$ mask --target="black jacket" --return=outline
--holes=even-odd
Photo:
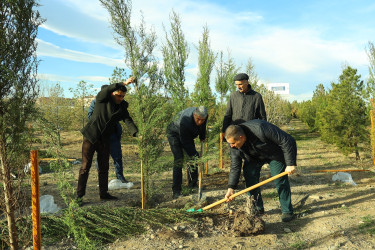
[[[167,135],[169,136],[178,137],[186,152],[190,157],[199,156],[198,152],[196,150],[194,142],[194,138],[199,136],[200,140],[204,140],[206,137],[206,127],[208,116],[205,121],[201,126],[197,126],[194,120],[193,113],[196,108],[192,107],[184,110],[180,112],[174,117],[172,121],[167,127]]]
[[[222,131],[224,133],[228,126],[232,124],[236,125],[250,120],[257,119],[267,120],[266,115],[265,106],[261,95],[257,92],[251,89],[245,93],[241,93],[238,91],[232,92],[229,100],[223,122]]]
[[[287,166],[296,166],[297,149],[296,142],[293,137],[274,125],[263,120],[256,119],[254,120],[248,121],[239,125],[244,131],[246,135],[246,143],[239,149],[232,149],[233,153],[231,155],[231,166],[228,183],[229,187],[234,188],[237,186],[241,172],[242,162],[243,158],[245,161],[244,167],[247,167],[246,162],[268,162],[275,160],[283,163]]]
[[[120,83],[116,83],[110,85],[99,92],[96,97],[96,102],[94,110],[90,119],[86,125],[81,131],[84,137],[86,137],[91,143],[95,143],[97,141],[103,141],[108,142],[111,135],[115,132],[116,124],[118,121],[123,120],[128,127],[132,135],[135,136],[138,131],[138,129],[131,118],[127,109],[129,104],[125,101],[123,101],[119,104],[116,104],[113,100],[111,94],[115,91],[119,89],[124,84]]]

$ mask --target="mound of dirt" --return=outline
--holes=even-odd
[[[253,214],[249,215],[247,212],[243,211],[239,211],[235,213],[232,227],[233,235],[239,237],[244,237],[252,235],[257,234],[263,233],[265,229],[265,222],[258,216]]]

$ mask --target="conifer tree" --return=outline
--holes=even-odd
[[[251,58],[249,58],[246,67],[245,71],[248,75],[249,77],[249,83],[254,90],[257,91],[258,91],[259,87],[259,81],[257,73],[255,71],[255,66]]]
[[[166,81],[165,86],[168,92],[172,99],[175,113],[176,113],[186,108],[186,100],[188,96],[188,91],[185,86],[185,69],[187,65],[187,60],[189,53],[189,47],[182,30],[180,17],[176,12],[172,11],[169,18],[171,26],[169,36],[166,30],[165,33],[166,42],[162,47],[162,51],[164,63],[164,74]]]
[[[22,216],[25,211],[20,209],[24,206],[20,188],[23,180],[22,176],[24,164],[29,160],[30,140],[30,135],[28,126],[37,113],[35,104],[38,93],[38,83],[36,78],[38,61],[36,55],[36,50],[37,46],[36,39],[39,25],[43,22],[38,11],[35,10],[37,3],[32,0],[16,1],[2,0],[0,3],[0,45],[1,43],[0,56],[1,59],[0,68],[0,182],[3,190],[0,195],[2,214],[7,220],[8,224],[8,236],[3,230],[0,237],[9,245],[10,249],[17,249],[22,248],[19,244],[19,240],[24,240],[24,237],[18,238],[16,221],[16,216]],[[18,173],[18,180],[12,180],[11,173]],[[23,229],[20,225],[19,229]]]
[[[194,87],[194,91],[192,95],[192,99],[196,106],[205,106],[209,110],[214,107],[215,103],[215,98],[212,92],[210,85],[210,79],[211,73],[213,69],[216,57],[215,53],[213,51],[210,46],[209,35],[209,30],[207,26],[203,26],[202,40],[199,41],[198,52],[198,68],[199,68],[197,81]]]
[[[330,143],[335,143],[344,154],[355,153],[356,160],[360,160],[360,149],[359,144],[368,139],[368,134],[367,127],[369,124],[369,119],[367,114],[366,116],[366,104],[364,100],[364,93],[365,87],[360,75],[357,75],[357,70],[347,66],[340,75],[338,83],[332,83],[331,88],[327,97],[327,107],[321,112],[320,123],[320,128],[322,139]]]
[[[235,87],[233,79],[235,75],[239,70],[239,69],[235,64],[234,59],[231,57],[229,49],[227,55],[227,59],[228,60],[224,61],[224,54],[222,50],[220,53],[219,61],[216,67],[216,74],[215,87],[216,91],[220,94],[220,103],[223,104],[224,102],[224,98],[226,98],[228,93],[228,91],[235,91]]]
[[[80,121],[80,123],[76,125],[76,129],[80,129],[84,127],[86,124],[88,120],[87,114],[88,110],[88,108],[95,94],[93,90],[93,84],[88,83],[82,80],[81,80],[74,89],[72,88],[69,89],[72,94],[73,94],[74,104],[74,111],[75,119],[73,120]]]

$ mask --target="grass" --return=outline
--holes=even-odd
[[[309,247],[307,243],[306,242],[302,240],[298,240],[298,241],[294,243],[289,246],[290,249],[305,249]]]
[[[363,223],[359,225],[359,230],[361,233],[365,233],[369,234],[373,236],[375,235],[375,218],[372,216],[369,215],[361,218],[363,222]]]
[[[266,193],[262,193],[262,197],[265,198],[273,199],[274,200],[278,200],[279,198],[277,191],[273,191]]]

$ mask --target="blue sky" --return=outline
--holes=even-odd
[[[147,27],[156,30],[159,46],[165,41],[164,25],[169,30],[169,15],[172,9],[180,15],[183,30],[190,47],[190,51],[186,73],[186,86],[192,92],[198,71],[196,46],[201,38],[203,27],[206,23],[210,31],[211,48],[216,52],[229,50],[237,65],[244,68],[249,58],[253,61],[258,78],[264,83],[286,82],[290,84],[290,100],[309,100],[317,85],[321,83],[328,88],[332,81],[337,81],[344,64],[357,69],[363,80],[367,80],[369,61],[365,50],[369,41],[375,43],[375,2],[370,0],[330,0],[280,1],[274,0],[266,1],[244,0],[221,1],[181,0],[133,0],[133,22],[136,26],[142,10]],[[47,86],[58,83],[64,88],[66,97],[71,96],[68,88],[74,88],[80,80],[92,83],[97,88],[107,83],[115,67],[127,68],[123,61],[125,51],[114,41],[108,13],[97,0],[41,0],[38,10],[46,21],[39,29],[37,54],[40,60],[38,75],[42,84]],[[156,49],[156,56],[161,57],[161,46]],[[214,91],[214,78],[211,86]]]

